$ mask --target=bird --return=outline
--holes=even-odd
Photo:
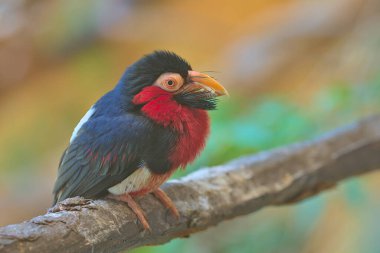
[[[173,52],[165,50],[158,50],[144,56],[129,66],[113,89],[104,95],[92,106],[75,127],[68,146],[64,151],[58,167],[57,177],[53,190],[53,205],[67,198],[78,196],[88,199],[94,199],[106,197],[118,201],[125,202],[136,215],[144,229],[151,230],[144,212],[134,198],[151,193],[175,216],[179,218],[179,213],[173,202],[160,187],[178,168],[184,168],[196,158],[204,148],[209,133],[210,123],[207,111],[216,109],[218,96],[228,95],[227,90],[214,78],[204,73],[194,71],[187,61]]]

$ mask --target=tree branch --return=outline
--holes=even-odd
[[[138,201],[145,211],[153,232],[146,232],[126,204],[108,200],[87,200],[76,198],[65,200],[59,204],[65,211],[53,211],[25,222],[0,228],[0,252],[114,252],[150,244],[162,244],[174,238],[188,235],[215,225],[224,220],[253,212],[265,206],[286,204],[296,202],[333,186],[340,180],[380,168],[380,115],[334,131],[312,141],[283,147],[236,160],[224,165],[200,170],[179,180],[172,180],[162,187],[174,201],[182,216],[177,220],[150,195],[142,198]]]

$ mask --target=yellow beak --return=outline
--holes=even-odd
[[[227,90],[218,82],[213,78],[205,74],[195,71],[189,71],[188,74],[189,78],[192,83],[200,84],[201,85],[206,89],[215,94],[218,96],[229,95]]]

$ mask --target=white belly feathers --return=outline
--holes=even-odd
[[[109,192],[115,195],[120,195],[126,193],[132,192],[136,192],[140,190],[148,185],[152,175],[150,171],[145,167],[141,167],[134,172],[120,183],[108,189]]]

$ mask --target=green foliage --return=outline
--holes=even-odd
[[[185,171],[178,172],[175,176],[181,176],[203,166],[209,166],[224,163],[234,158],[298,141],[312,138],[321,133],[379,111],[380,105],[380,77],[372,82],[365,84],[351,85],[343,82],[334,84],[320,91],[307,106],[297,104],[277,95],[273,95],[254,100],[242,97],[234,97],[221,101],[219,109],[211,113],[212,123],[210,138],[204,152],[197,161]],[[329,200],[323,195],[305,201],[292,208],[291,216],[287,218],[275,216],[263,221],[258,221],[254,229],[243,227],[241,231],[221,236],[220,245],[216,247],[216,252],[296,252],[301,248],[308,235],[314,230],[322,216]],[[365,185],[360,179],[350,179],[343,187],[341,193],[347,201],[347,205],[362,210],[368,208],[369,202]],[[198,250],[201,239],[194,235],[193,240],[184,240],[178,239],[159,247],[144,247],[133,252],[214,252],[202,248]],[[362,248],[370,248],[367,252],[376,252],[377,247],[373,241],[371,245]],[[372,239],[368,236],[367,241]]]
[[[309,105],[303,106],[276,95],[267,96],[256,100],[252,100],[246,97],[236,97],[222,100],[217,111],[211,112],[211,134],[205,150],[194,164],[188,167],[186,171],[179,171],[175,176],[181,176],[203,166],[217,165],[238,157],[302,140],[309,139],[323,132],[373,113],[380,104],[380,82],[376,80],[366,85],[349,85],[345,83],[334,84],[318,93]]]

